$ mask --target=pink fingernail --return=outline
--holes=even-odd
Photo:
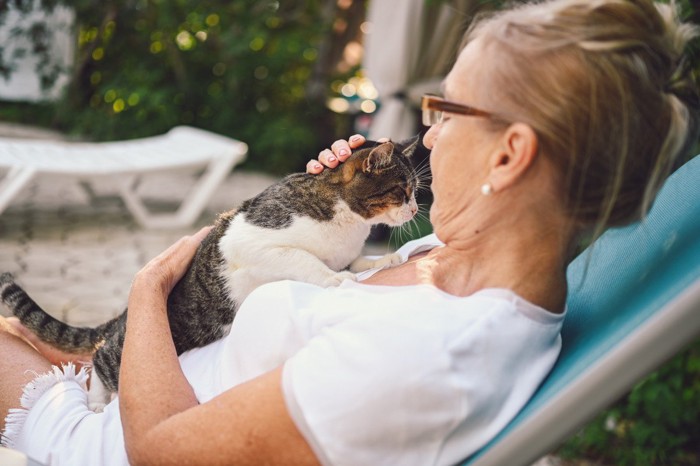
[[[336,161],[338,159],[333,155],[329,156],[328,157],[328,162],[332,162],[331,163]],[[342,152],[341,150],[341,154],[342,156]]]
[[[350,137],[349,141],[354,142],[360,139],[362,137],[359,135],[354,135]]]
[[[313,168],[316,169],[320,169],[323,167],[319,164],[314,164]]]
[[[339,156],[344,156],[348,155],[348,153],[347,149],[343,149],[345,148],[339,150]]]

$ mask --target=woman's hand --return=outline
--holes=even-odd
[[[136,275],[132,287],[130,303],[134,293],[143,290],[160,293],[163,298],[167,297],[175,285],[186,272],[200,244],[213,227],[207,226],[191,236],[185,236],[146,264]]]
[[[351,150],[360,146],[365,143],[365,138],[361,135],[357,134],[352,136],[347,140],[337,140],[331,145],[331,149],[325,149],[319,153],[318,160],[313,159],[308,162],[306,168],[306,172],[310,174],[318,174],[322,172],[325,167],[334,168],[340,163],[345,161],[352,154]]]
[[[82,365],[90,362],[92,358],[92,352],[77,353],[70,353],[57,348],[41,340],[37,335],[27,328],[15,317],[7,317],[9,318],[0,317],[0,328],[22,339],[29,344],[53,365],[59,366],[70,362],[74,363],[79,369]]]

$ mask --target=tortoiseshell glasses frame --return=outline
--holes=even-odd
[[[426,94],[421,98],[422,122],[424,126],[432,126],[440,123],[443,121],[445,113],[451,113],[461,115],[484,117],[505,121],[496,114],[469,106],[449,101],[437,96]]]

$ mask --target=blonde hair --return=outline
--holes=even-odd
[[[697,96],[694,84],[683,66],[683,51],[689,40],[699,33],[694,26],[680,23],[676,6],[642,0],[555,0],[519,6],[475,21],[465,37],[465,44],[478,38],[484,47],[493,106],[516,120],[526,122],[537,132],[540,152],[550,159],[563,175],[567,208],[580,225],[594,229],[596,238],[606,227],[626,224],[644,216],[660,186],[678,159],[690,151],[698,135]]]

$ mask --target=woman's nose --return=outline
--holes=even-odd
[[[436,138],[439,124],[437,125],[432,125],[424,135],[423,140],[423,144],[427,149],[432,150],[434,145],[435,139]]]

